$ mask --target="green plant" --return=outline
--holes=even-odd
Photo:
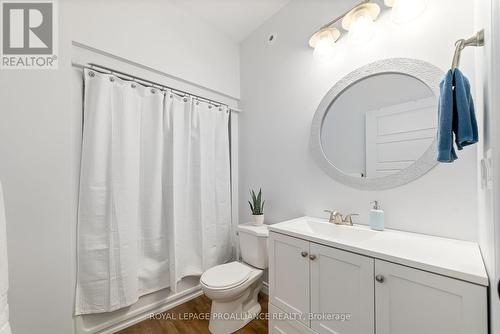
[[[254,190],[250,190],[251,198],[252,198],[252,202],[248,201],[249,204],[253,215],[263,215],[263,213],[265,201],[262,201],[262,191],[260,188],[259,191],[257,195],[255,194]]]

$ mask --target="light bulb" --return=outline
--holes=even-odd
[[[363,44],[368,42],[374,35],[374,22],[378,17],[380,13],[380,8],[378,4],[372,3],[365,3],[358,6],[345,15],[342,21],[342,26],[344,29],[349,31],[349,39],[354,44]]]
[[[334,42],[328,38],[321,38],[316,44],[313,55],[314,55],[314,58],[320,62],[325,63],[333,59],[335,54]]]
[[[415,19],[419,16],[425,11],[427,4],[427,0],[395,0],[393,6],[391,15],[391,19],[394,23],[398,24],[402,24],[407,23]]]
[[[364,10],[359,10],[354,16],[349,31],[349,38],[352,43],[358,45],[364,44],[370,41],[374,35],[374,24],[373,20],[368,11]]]
[[[327,62],[333,58],[335,54],[335,43],[340,36],[339,30],[333,27],[326,27],[318,31],[310,38],[309,43],[310,47],[314,48],[314,58],[321,62]]]

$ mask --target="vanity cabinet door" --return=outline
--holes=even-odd
[[[269,334],[317,334],[308,327],[307,327],[300,322],[289,318],[287,314],[282,311],[272,304],[269,304]]]
[[[308,316],[310,308],[309,279],[309,242],[304,240],[286,236],[276,233],[271,232],[269,240],[269,271],[270,293],[270,303],[278,307],[283,311],[293,314],[304,324],[309,327],[309,321]]]
[[[487,334],[487,319],[486,288],[478,285],[383,261],[376,260],[375,268],[376,280],[375,284],[376,298],[376,334],[420,334],[424,333],[433,334]]]
[[[312,256],[311,265],[311,309],[312,315],[311,328],[320,334],[374,334],[374,259],[333,248],[311,243],[309,248]]]

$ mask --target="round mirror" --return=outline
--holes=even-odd
[[[444,73],[433,65],[420,61],[409,59],[390,59],[371,64],[351,73],[334,86],[326,95],[317,110],[313,124],[311,141],[313,150],[320,163],[328,173],[343,183],[359,188],[368,189],[384,189],[407,183],[422,175],[435,166],[435,140],[437,128],[437,110],[439,83]]]
[[[327,160],[343,173],[356,177],[379,177],[398,173],[417,161],[431,145],[435,137],[437,124],[437,100],[432,90],[417,78],[404,74],[389,73],[375,75],[361,79],[342,92],[328,108],[321,129],[321,145]]]

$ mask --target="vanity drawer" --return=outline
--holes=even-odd
[[[291,319],[287,314],[287,312],[282,311],[277,307],[270,303],[269,306],[269,334],[318,334],[306,326],[304,326],[301,322]]]

